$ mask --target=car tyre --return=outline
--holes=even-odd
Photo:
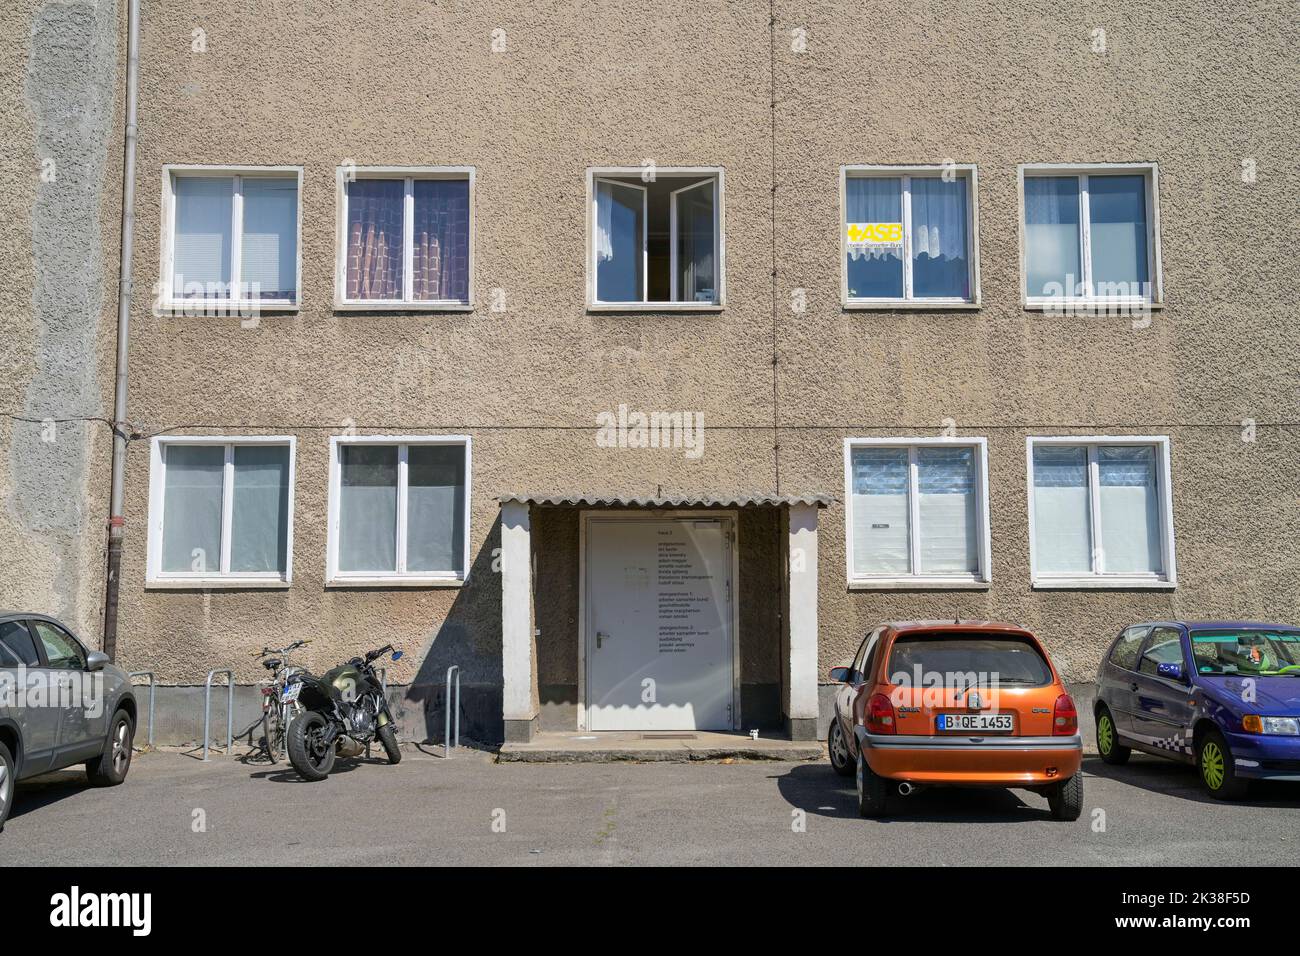
[[[293,719],[289,727],[287,738],[287,751],[290,764],[307,781],[320,781],[327,778],[335,762],[336,750],[332,743],[322,749],[312,740],[326,729],[326,720],[319,712],[306,711]]]
[[[1247,780],[1236,775],[1234,759],[1224,736],[1218,729],[1210,729],[1203,734],[1197,744],[1196,763],[1202,785],[1211,796],[1221,800],[1236,800],[1245,796],[1249,784]]]
[[[1131,755],[1131,748],[1120,743],[1116,726],[1113,718],[1108,708],[1103,704],[1098,710],[1096,716],[1096,725],[1098,748],[1101,757],[1104,762],[1111,765],[1121,765],[1126,763]]]
[[[107,787],[120,785],[126,778],[132,758],[134,725],[130,715],[125,709],[118,709],[109,723],[109,730],[101,755],[84,764],[89,782],[95,787]]]
[[[867,818],[876,818],[888,816],[890,811],[889,797],[890,793],[890,781],[874,772],[866,760],[862,749],[860,747],[856,763],[856,771],[858,806],[860,816]]]
[[[827,749],[832,768],[836,774],[842,777],[849,777],[855,774],[855,766],[837,714],[832,719],[828,734]]]
[[[377,735],[382,745],[390,765],[399,764],[402,756],[392,724],[378,728]]]
[[[13,804],[15,796],[17,778],[16,773],[16,761],[5,743],[0,742],[0,831],[2,831]]]
[[[1048,791],[1048,801],[1052,819],[1060,821],[1077,821],[1081,815],[1083,800],[1083,777],[1080,771],[1065,781],[1055,785]]]

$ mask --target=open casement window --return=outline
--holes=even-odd
[[[873,308],[902,307],[973,307],[979,303],[975,216],[975,167],[962,165],[948,172],[938,167],[843,167],[843,297],[846,307]]]
[[[1035,587],[1172,587],[1175,582],[1168,444],[1167,438],[1094,438],[1028,438],[1031,554]]]
[[[428,585],[461,583],[466,577],[468,548],[470,445],[468,437],[391,437],[331,438],[330,501],[327,579],[331,585]]]
[[[472,207],[473,169],[356,169],[348,168],[339,170],[340,227],[336,306],[345,309],[465,309],[471,307],[472,265]]]
[[[166,307],[183,310],[216,307],[296,308],[299,297],[299,214],[300,171],[293,168],[262,168],[223,170],[204,167],[164,167],[163,301]]]
[[[291,578],[294,439],[290,437],[195,438],[176,436],[153,439],[150,485],[148,584],[178,586],[249,586],[287,584]]]
[[[1151,305],[1161,302],[1161,283],[1158,250],[1157,172],[1154,164],[1129,167],[1097,166],[1078,168],[1044,166],[1022,167],[1024,302],[1030,307]]]
[[[845,445],[848,577],[850,587],[985,587],[990,580],[986,447],[983,439],[848,439]]]
[[[720,174],[657,172],[653,181],[642,181],[639,174],[594,176],[592,181],[591,306],[596,308],[613,306],[685,308],[713,308],[721,305],[721,245]]]

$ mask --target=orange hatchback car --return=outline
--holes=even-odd
[[[1077,820],[1082,808],[1081,742],[1076,707],[1038,639],[1027,630],[1003,623],[959,621],[918,621],[881,624],[864,640],[851,666],[831,669],[830,677],[839,684],[827,742],[833,769],[842,776],[856,775],[859,810],[864,817],[886,816],[899,800],[926,786],[986,786],[1030,789],[1047,797],[1053,819]]]

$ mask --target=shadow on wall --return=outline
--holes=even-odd
[[[465,583],[460,587],[443,623],[425,649],[417,674],[397,703],[396,716],[400,735],[406,739],[443,743],[446,712],[446,680],[448,668],[456,664],[460,669],[460,730],[462,740],[493,743],[503,740],[502,699],[502,617],[500,565],[500,518],[498,514],[479,552],[475,555]]]

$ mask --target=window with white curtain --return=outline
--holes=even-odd
[[[295,308],[299,298],[299,202],[301,170],[289,167],[230,169],[167,166],[165,170],[163,249],[164,301],[170,305],[188,307],[201,303],[251,304],[263,308]]]
[[[1025,304],[1042,305],[1075,301],[1082,303],[1150,304],[1161,301],[1156,200],[1158,173],[1154,163],[1128,166],[1102,165],[1067,167],[1049,165],[1021,167],[1023,220],[1022,226]]]
[[[327,578],[334,584],[429,584],[463,582],[467,572],[469,505],[470,440],[466,437],[364,437],[331,438],[330,492]]]
[[[989,556],[986,442],[982,439],[847,439],[845,445],[848,575],[850,586],[984,586],[989,580]]]
[[[293,437],[220,437],[160,436],[153,440],[150,485],[148,582],[157,584],[288,583],[291,573],[294,443]]]
[[[462,309],[471,306],[473,251],[473,168],[463,167],[346,167],[338,169],[339,236],[336,276],[336,305],[341,308]]]
[[[1168,585],[1175,581],[1167,438],[1029,438],[1027,446],[1033,582],[1039,586],[1068,586],[1082,582],[1090,586]]]
[[[722,227],[721,212],[722,172],[715,169],[620,168],[589,171],[591,218],[590,229],[589,308],[616,307],[653,308],[713,308],[722,305]]]
[[[978,304],[978,275],[975,219],[976,167],[967,165],[946,167],[850,166],[842,168],[843,299],[847,306],[874,307],[908,305],[957,306]]]

